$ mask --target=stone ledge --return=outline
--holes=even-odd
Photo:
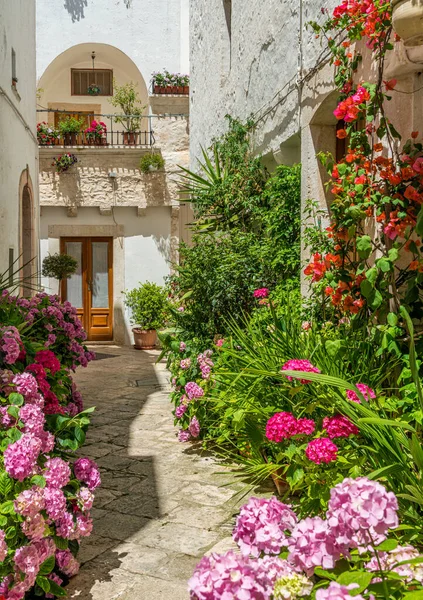
[[[149,96],[151,110],[154,115],[161,115],[166,116],[166,114],[182,114],[188,117],[189,113],[189,96],[177,95],[166,95],[154,94]],[[154,119],[153,121],[153,130],[154,128]]]

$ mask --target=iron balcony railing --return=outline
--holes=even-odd
[[[37,109],[38,116],[37,137],[40,146],[46,147],[57,146],[64,146],[129,147],[150,147],[155,144],[155,140],[151,116],[124,115],[101,114],[85,111],[70,111],[51,109]],[[61,133],[59,125],[61,121],[71,117],[83,121],[80,133]],[[104,124],[102,133],[96,134],[88,131],[93,121]],[[122,117],[125,122],[122,124]]]

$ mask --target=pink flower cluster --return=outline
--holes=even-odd
[[[14,364],[18,359],[21,353],[22,343],[19,332],[17,328],[13,326],[8,326],[0,329],[0,348],[4,355],[4,362],[7,364]]]
[[[287,370],[308,372],[319,373],[321,372],[317,367],[313,366],[311,362],[305,359],[293,359],[288,361],[283,365],[281,370],[283,371]],[[306,379],[300,379],[300,383],[307,384],[311,382]],[[291,381],[293,380],[293,376],[288,376],[288,380]]]
[[[336,460],[338,448],[329,438],[317,438],[310,441],[307,446],[305,452],[307,458],[311,461],[317,464],[328,463]]]
[[[186,369],[190,368],[191,364],[191,358],[185,358],[187,359],[182,359],[180,362],[180,367],[182,370],[186,370]]]
[[[339,120],[343,120],[346,122],[351,122],[357,119],[360,113],[363,109],[363,105],[370,99],[370,95],[366,88],[359,86],[354,94],[348,97],[344,100],[340,102],[334,112],[335,117]]]
[[[251,555],[257,558],[261,553],[270,554],[279,554],[282,548],[288,544],[285,532],[293,530],[297,522],[297,517],[290,507],[273,497],[269,499],[251,497],[246,505],[241,508],[232,537],[238,544],[242,554],[246,556]]]
[[[99,470],[95,462],[88,458],[81,458],[76,460],[73,466],[75,475],[76,478],[86,484],[91,491],[97,488],[101,483],[101,479]]]
[[[359,383],[355,386],[361,393],[367,401],[368,401],[377,397],[373,389],[365,384]],[[358,403],[362,403],[357,393],[351,390],[346,390],[346,395],[349,400]]]
[[[332,439],[342,437],[348,438],[352,435],[356,435],[359,433],[359,429],[346,417],[342,415],[336,415],[332,417],[325,417],[323,420],[323,429],[325,429],[329,438]]]
[[[203,379],[207,380],[210,378],[211,370],[214,364],[210,357],[213,353],[213,351],[209,349],[201,353],[197,356],[197,360],[201,373]]]
[[[185,386],[185,391],[187,396],[189,400],[197,399],[201,398],[204,394],[204,391],[197,383],[193,382],[188,382]]]
[[[350,600],[354,597],[354,600],[365,600],[364,596],[360,594],[351,595],[350,592],[354,591],[360,585],[352,583],[347,586],[340,584],[336,582],[332,581],[327,588],[323,588],[316,591],[316,600]],[[369,600],[374,600],[374,596],[372,594],[369,596]]]
[[[315,423],[313,420],[304,418],[296,419],[290,412],[280,412],[272,416],[268,421],[266,425],[266,437],[270,440],[276,442],[280,442],[284,439],[288,439],[296,435],[302,434],[305,435],[311,435],[315,429]]]
[[[410,561],[417,558],[421,553],[411,545],[407,546],[399,546],[389,552],[378,552],[378,557],[374,556],[366,565],[366,569],[370,571],[380,571],[379,561],[384,571],[392,571],[398,574],[407,582],[417,581],[423,585],[423,564],[406,564],[398,565],[398,563],[403,562]]]
[[[187,429],[183,430],[181,429],[178,434],[178,440],[181,442],[187,442],[194,438],[198,438],[201,430],[199,422],[195,415],[190,421]]]
[[[257,299],[263,298],[267,298],[269,295],[269,289],[267,288],[258,288],[260,289],[256,289],[253,293],[254,298],[259,298]]]

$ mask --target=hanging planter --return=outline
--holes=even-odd
[[[418,46],[423,44],[423,0],[392,0],[392,22],[393,28],[396,33],[402,40],[405,46]]]
[[[73,165],[78,161],[77,157],[73,154],[66,153],[54,158],[53,163],[52,161],[52,166],[55,166],[58,173],[62,173],[66,171]]]
[[[101,89],[98,85],[94,84],[90,84],[88,87],[87,92],[88,94],[93,96],[97,96],[101,93]]]

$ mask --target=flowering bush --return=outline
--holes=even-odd
[[[86,128],[84,131],[86,138],[90,141],[101,142],[102,138],[105,138],[107,133],[107,128],[106,123],[94,120],[90,123],[90,127]]]
[[[54,145],[56,140],[59,136],[59,133],[55,127],[52,127],[47,123],[43,121],[37,124],[37,138],[39,145]]]
[[[0,470],[0,494],[2,498],[0,509],[0,594],[11,600],[21,600],[30,593],[36,596],[57,597],[66,595],[61,584],[78,571],[76,556],[80,540],[91,534],[92,524],[90,513],[94,497],[92,492],[100,485],[100,476],[96,465],[89,459],[80,458],[73,460],[72,453],[83,445],[91,410],[83,410],[82,399],[69,374],[79,365],[86,366],[93,356],[84,345],[85,333],[73,307],[68,303],[61,304],[57,297],[38,294],[30,299],[15,297],[4,291],[0,300],[0,322],[4,324],[0,329],[0,450],[3,455],[3,466]]]
[[[420,565],[423,559],[413,546],[400,547],[395,539],[387,539],[390,532],[398,527],[397,505],[396,496],[378,483],[364,478],[346,479],[332,489],[330,503],[325,520],[319,517],[309,518],[299,521],[291,509],[274,498],[267,500],[252,499],[242,508],[232,536],[241,549],[241,556],[230,550],[225,555],[214,554],[201,560],[189,582],[191,600],[210,600],[232,598],[275,600],[293,600],[303,597],[312,597],[318,600],[348,600],[353,597],[362,600],[419,598],[423,593],[423,570]],[[288,551],[280,552],[286,546]]]
[[[71,166],[78,162],[76,155],[68,153],[66,153],[54,158],[52,165],[56,167],[56,172],[61,173],[67,171]]]

